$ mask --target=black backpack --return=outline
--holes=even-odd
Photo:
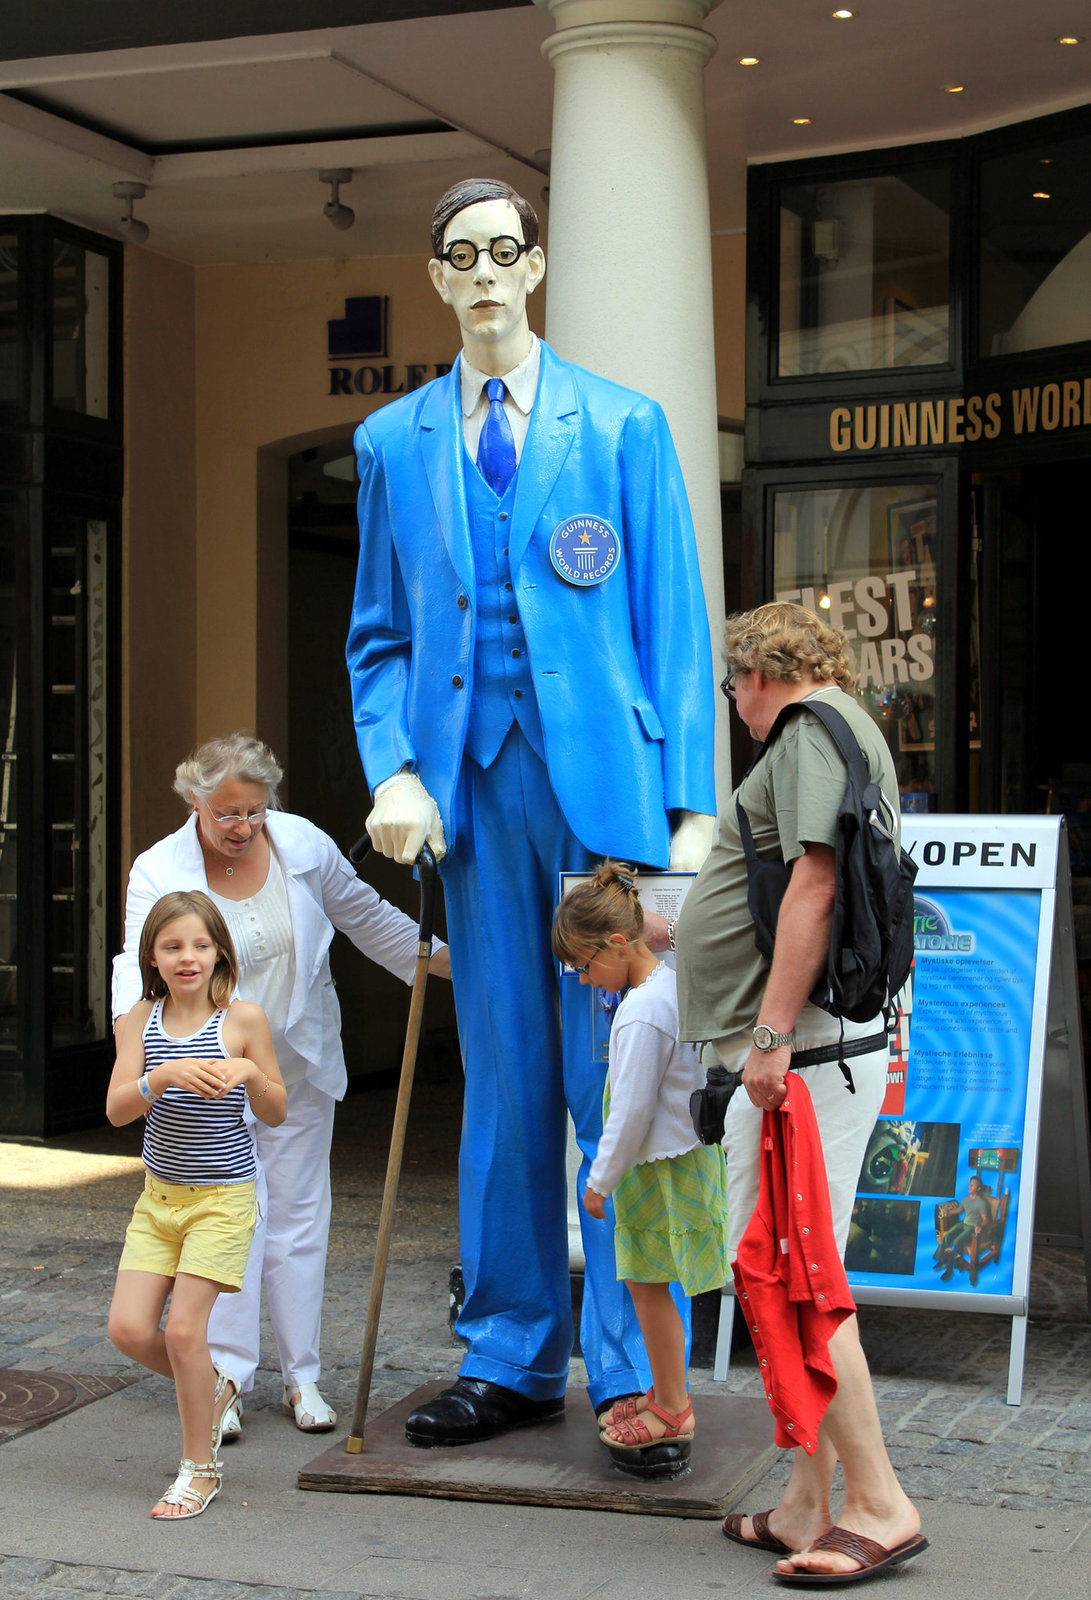
[[[914,883],[918,865],[895,844],[897,819],[879,785],[872,780],[865,757],[847,721],[835,708],[818,699],[792,703],[781,711],[761,750],[764,756],[792,716],[804,708],[819,718],[837,745],[847,769],[847,782],[835,826],[836,893],[827,970],[809,999],[832,1016],[860,1023],[886,1012],[908,977],[914,954]],[[737,799],[736,810],[748,871],[748,907],[755,926],[755,944],[760,954],[771,963],[780,904],[792,870],[784,861],[763,861],[757,856],[748,817]]]

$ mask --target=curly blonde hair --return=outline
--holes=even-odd
[[[808,675],[821,684],[833,683],[851,694],[857,672],[845,632],[826,624],[816,613],[792,602],[773,602],[727,618],[725,626],[725,654],[731,671],[744,674],[760,673],[767,679],[801,683]]]
[[[558,960],[577,966],[590,948],[601,949],[607,944],[612,933],[622,932],[630,944],[640,938],[643,930],[644,914],[635,885],[637,870],[628,864],[607,859],[599,864],[590,880],[578,883],[563,896],[554,916],[551,934],[552,948]]]

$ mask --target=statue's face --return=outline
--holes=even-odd
[[[475,203],[454,215],[444,234],[444,251],[456,241],[467,241],[479,252],[475,266],[461,272],[448,261],[430,260],[429,269],[431,279],[442,300],[454,309],[466,342],[482,341],[498,343],[526,326],[526,297],[541,283],[545,270],[544,254],[538,245],[523,254],[510,266],[498,265],[489,254],[490,243],[499,238],[513,238],[520,244],[524,242],[522,222],[516,209],[506,199]]]

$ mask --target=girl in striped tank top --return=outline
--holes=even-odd
[[[116,1127],[146,1117],[143,1152],[147,1180],[126,1235],[109,1318],[109,1337],[123,1353],[175,1382],[183,1438],[180,1472],[150,1514],[165,1521],[199,1516],[219,1490],[222,1479],[214,1417],[218,1382],[206,1339],[209,1316],[219,1292],[237,1292],[242,1283],[256,1218],[254,1153],[243,1115],[247,1099],[255,1116],[272,1127],[285,1120],[286,1096],[264,1011],[252,1004],[230,1000],[239,976],[235,951],[223,917],[206,894],[194,891],[168,894],[154,904],[142,931],[139,952],[144,997],[125,1021],[107,1097],[107,1118]],[[169,1294],[171,1302],[164,1329],[159,1324]]]

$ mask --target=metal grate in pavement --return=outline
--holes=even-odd
[[[19,1434],[38,1428],[85,1405],[121,1390],[136,1378],[32,1372],[0,1368],[0,1444]]]

